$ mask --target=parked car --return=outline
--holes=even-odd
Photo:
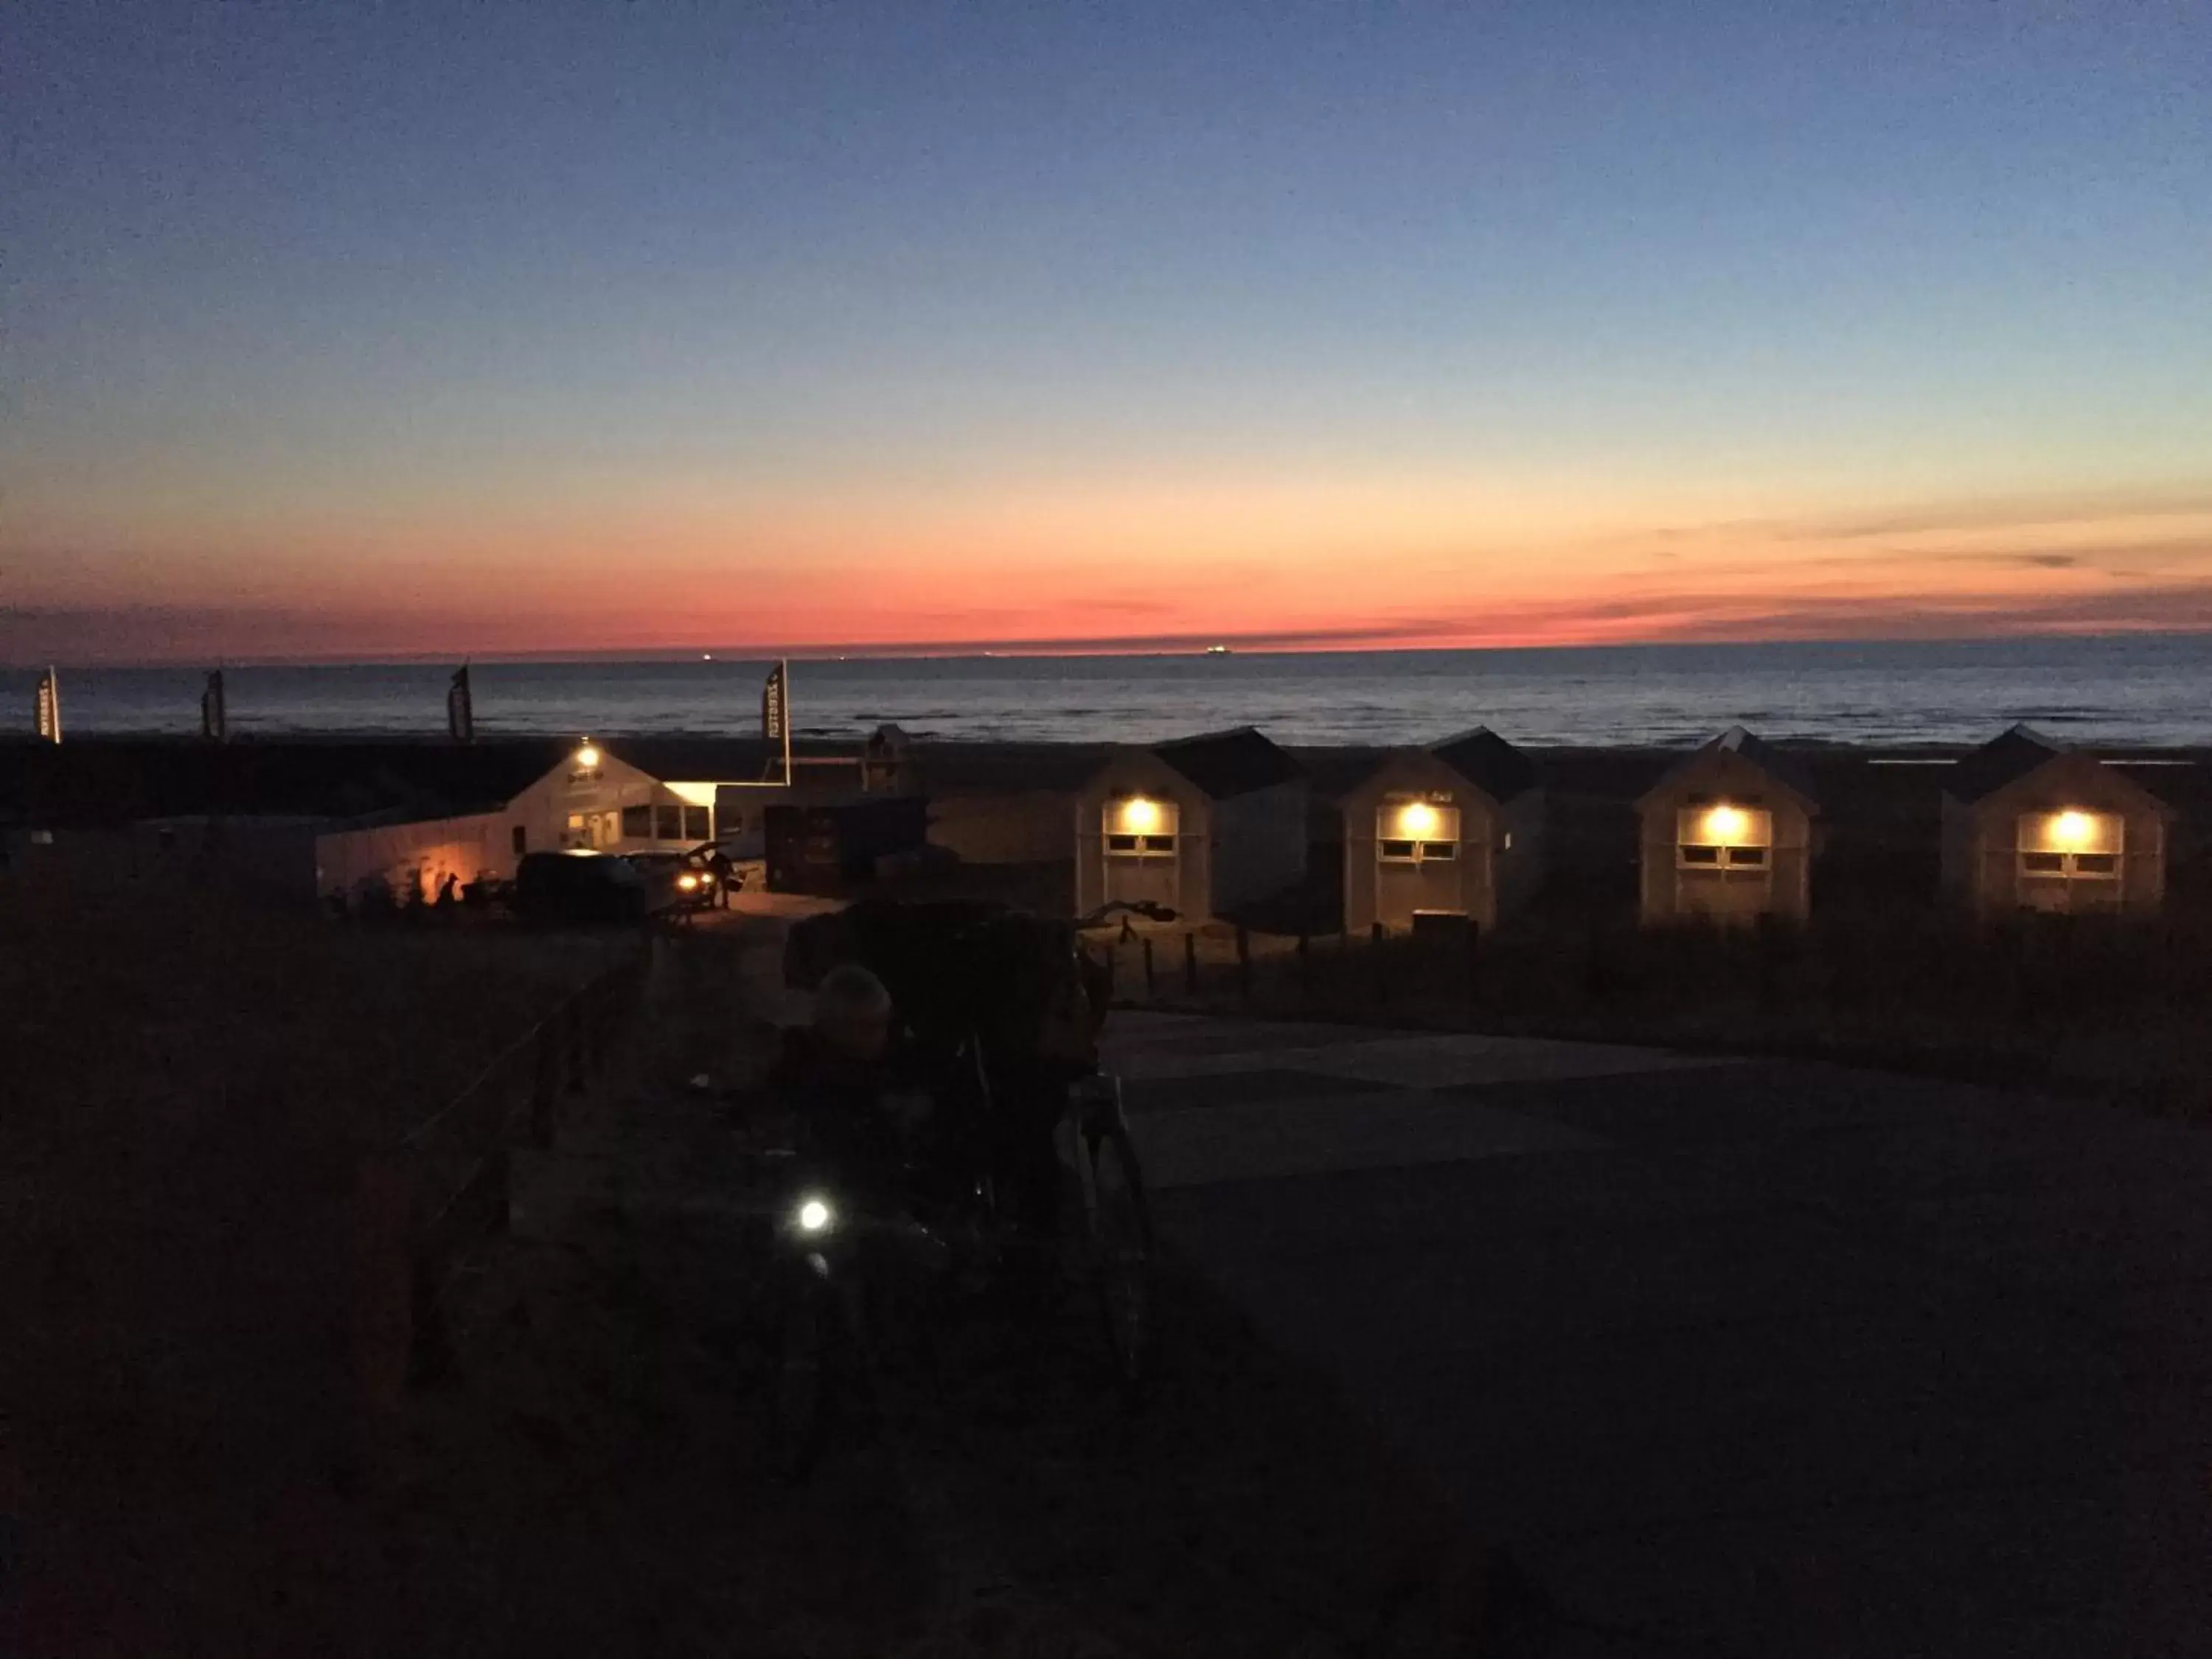
[[[719,902],[720,878],[703,849],[688,851],[653,850],[633,853],[623,855],[642,875],[647,887],[648,911],[707,909]]]
[[[583,925],[638,922],[649,913],[648,890],[644,875],[626,860],[609,854],[579,850],[526,854],[518,866],[509,901],[517,916],[529,922],[559,925]]]

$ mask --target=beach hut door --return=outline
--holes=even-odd
[[[1386,797],[1378,808],[1376,826],[1376,920],[1395,930],[1409,927],[1417,911],[1464,914],[1461,812],[1448,796],[1401,794]]]
[[[1172,908],[1179,904],[1179,807],[1174,803],[1134,794],[1109,800],[1103,810],[1103,896],[1108,902],[1152,902]]]

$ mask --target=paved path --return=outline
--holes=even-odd
[[[2212,1133],[2047,1102],[1807,1065],[1702,1062],[1621,1048],[1133,1014],[1118,1017],[1112,1041],[1169,1234],[1279,1343],[1316,1362],[1571,1615],[1625,1636],[1606,1653],[2066,1656],[2212,1652]]]

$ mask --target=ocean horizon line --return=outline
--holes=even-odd
[[[1300,652],[793,657],[788,702],[794,727],[811,737],[897,724],[918,736],[994,740],[1152,741],[1245,723],[1291,743],[1431,741],[1483,724],[1528,744],[1672,745],[1741,724],[1771,738],[1883,744],[1976,741],[2021,720],[2092,742],[2212,743],[2212,634],[2124,635],[1911,640]],[[478,732],[739,735],[759,727],[762,688],[775,656],[702,653],[471,659],[473,725]],[[438,732],[448,725],[453,657],[408,660],[226,663],[225,727],[230,734]],[[204,662],[60,668],[64,729],[81,735],[198,732],[206,720]],[[0,728],[31,727],[36,668],[0,673]]]
[[[817,647],[780,648],[745,646],[578,651],[374,653],[367,655],[210,655],[119,659],[15,659],[0,663],[0,672],[171,672],[206,670],[418,669],[428,667],[609,665],[659,666],[845,663],[964,663],[990,661],[1182,660],[1225,655],[1248,659],[1469,656],[1522,657],[1587,653],[1812,650],[1837,651],[1882,647],[1924,648],[2112,643],[2132,641],[2212,641],[2212,629],[2129,628],[2114,629],[1735,640],[1674,639],[1567,641],[1506,645],[1248,646],[1228,640],[1205,644],[1112,648],[1094,641],[1060,649],[1027,646]]]

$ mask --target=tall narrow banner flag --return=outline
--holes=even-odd
[[[452,675],[447,696],[449,735],[456,743],[469,744],[473,742],[473,711],[469,666],[465,663]]]
[[[58,678],[53,667],[50,666],[38,681],[35,701],[37,736],[44,741],[58,744],[62,739],[61,715]]]
[[[767,678],[763,692],[762,712],[763,735],[765,741],[781,745],[781,781],[787,788],[793,781],[793,768],[791,754],[792,735],[789,705],[789,674],[787,659],[780,659]]]
[[[202,733],[204,739],[217,743],[227,742],[227,711],[222,670],[210,671],[201,701]]]
[[[788,683],[787,661],[780,661],[768,677],[763,688],[762,705],[762,730],[763,740],[772,743],[783,743],[788,735]]]

